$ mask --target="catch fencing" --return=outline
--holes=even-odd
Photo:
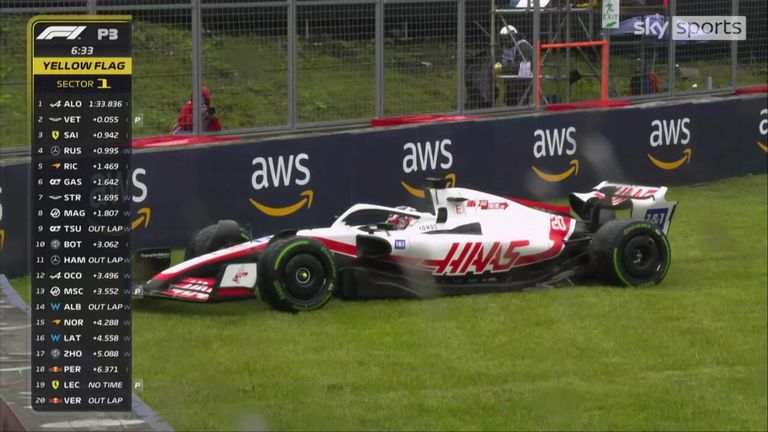
[[[26,101],[26,20],[37,14],[128,14],[133,16],[135,137],[167,134],[174,128],[179,110],[204,85],[212,89],[212,103],[225,128],[220,132],[204,131],[201,102],[196,99],[194,134],[244,134],[367,125],[371,118],[431,113],[480,114],[534,109],[533,74],[541,77],[540,93],[544,104],[597,99],[603,78],[608,81],[610,98],[654,99],[723,92],[768,82],[768,8],[766,0],[621,0],[620,20],[624,26],[612,31],[602,30],[602,3],[595,0],[145,0],[1,0],[0,5],[0,147],[27,146],[25,109]],[[680,43],[663,36],[637,35],[625,24],[635,17],[645,23],[662,23],[673,15],[746,15],[748,40]],[[540,69],[523,74],[520,64],[529,61],[536,70],[535,50],[527,51],[521,44],[555,43],[606,40],[610,43],[609,77],[602,77],[600,51],[591,49],[544,50]],[[518,48],[512,72],[503,60],[506,49]]]

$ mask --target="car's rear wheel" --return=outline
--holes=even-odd
[[[330,252],[321,242],[305,237],[292,237],[277,240],[269,245],[259,260],[258,267],[258,285],[260,294],[263,300],[278,310],[296,312],[317,309],[325,305],[330,299],[337,284],[337,274],[333,257]]]
[[[623,286],[637,286],[660,283],[666,275],[670,265],[671,257],[670,245],[667,238],[657,225],[647,221],[621,219],[611,221],[600,227],[594,236],[589,248],[590,261],[593,269],[599,278],[606,283]]]
[[[185,250],[184,260],[188,260],[211,252],[229,247],[250,240],[250,236],[248,232],[239,226],[238,222],[231,220],[221,220],[216,224],[210,225],[196,232]]]

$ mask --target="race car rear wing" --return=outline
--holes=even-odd
[[[667,187],[659,187],[621,184],[604,181],[587,193],[572,193],[569,197],[570,204],[573,211],[583,219],[589,221],[597,226],[615,217],[615,210],[630,209],[630,219],[647,220],[658,225],[663,232],[667,235],[678,201],[665,201],[665,195],[668,189]]]

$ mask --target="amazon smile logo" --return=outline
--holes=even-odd
[[[542,179],[548,182],[559,182],[563,181],[572,175],[578,175],[579,169],[579,159],[572,159],[569,163],[571,167],[560,173],[552,174],[544,172],[539,169],[535,166],[532,166],[532,170]]]
[[[566,156],[575,156],[577,149],[576,135],[577,131],[575,127],[571,127],[540,129],[535,130],[533,135],[535,139],[533,147],[533,154],[536,161],[545,160],[557,157]],[[538,177],[547,182],[561,182],[572,176],[577,176],[579,172],[579,162],[578,158],[574,158],[569,161],[570,167],[559,173],[552,173],[544,171],[539,168],[534,164],[530,167]]]
[[[131,229],[134,230],[138,229],[139,227],[148,228],[150,221],[151,213],[151,209],[148,207],[143,207],[137,211],[137,218],[131,222]]]
[[[690,128],[691,120],[687,117],[682,118],[660,119],[651,121],[651,132],[649,138],[649,142],[652,148],[675,146],[681,145],[684,146],[688,145],[691,139],[691,133]],[[651,163],[658,168],[664,170],[675,170],[689,163],[692,157],[692,148],[684,148],[682,151],[682,156],[671,161],[661,160],[649,152],[647,156]]]
[[[659,168],[665,170],[673,170],[678,168],[685,164],[689,163],[691,158],[692,153],[692,149],[687,148],[682,151],[684,155],[679,159],[669,162],[665,162],[660,160],[649,154],[646,155],[652,163]]]
[[[253,158],[252,165],[254,169],[251,178],[251,184],[254,190],[260,191],[270,188],[284,188],[292,186],[305,186],[311,181],[311,172],[308,165],[310,157],[305,153],[262,157]],[[249,203],[262,213],[272,217],[283,217],[293,214],[305,207],[310,210],[316,193],[311,189],[306,189],[300,193],[299,200],[289,205],[279,206],[265,203],[254,198],[249,198]]]
[[[300,195],[304,198],[302,198],[294,204],[282,207],[271,207],[261,203],[252,198],[248,201],[256,208],[263,213],[273,217],[283,217],[295,213],[306,205],[306,209],[310,209],[314,198],[314,192],[311,190],[304,190]]]
[[[410,194],[416,197],[421,199],[425,198],[426,194],[424,189],[414,188],[416,187],[411,186],[402,180],[401,182],[402,187]],[[456,177],[455,173],[449,173],[443,177],[447,180],[446,187],[448,188],[452,188],[456,186]]]

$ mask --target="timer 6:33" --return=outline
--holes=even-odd
[[[94,51],[94,47],[92,46],[73,46],[71,49],[71,54],[74,55],[93,55]]]

